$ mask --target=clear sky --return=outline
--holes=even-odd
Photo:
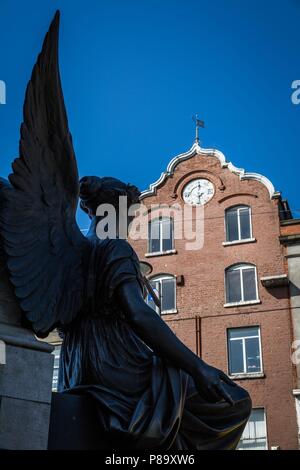
[[[196,112],[204,120],[206,128],[201,131],[202,146],[219,148],[234,165],[266,175],[289,201],[295,217],[300,217],[299,183],[300,169],[300,106],[293,105],[291,99],[291,85],[294,80],[300,80],[300,0],[60,0],[28,0],[24,1],[0,0],[0,79],[7,83],[7,104],[0,106],[0,147],[1,175],[6,176],[10,171],[10,163],[18,151],[19,128],[25,87],[45,33],[56,8],[61,9],[60,64],[64,92],[80,175],[96,174],[100,176],[112,175],[133,183],[144,189],[157,179],[172,157],[191,148],[194,137],[194,127],[191,117]],[[86,228],[87,222],[83,214],[78,220],[82,228]]]

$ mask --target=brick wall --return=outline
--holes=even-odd
[[[260,277],[284,274],[286,270],[284,248],[279,242],[280,228],[277,197],[270,199],[269,191],[264,184],[255,180],[242,180],[227,168],[222,168],[218,159],[214,156],[196,155],[177,164],[173,175],[165,179],[155,194],[145,197],[142,202],[150,209],[151,204],[165,203],[163,204],[183,203],[181,196],[183,187],[191,180],[199,177],[208,179],[215,185],[215,196],[204,206],[204,248],[194,251],[186,251],[185,246],[186,240],[175,240],[176,254],[144,258],[148,250],[146,240],[131,241],[141,260],[145,260],[153,266],[153,274],[164,273],[184,276],[184,286],[177,286],[177,314],[163,315],[164,319],[183,342],[195,352],[197,339],[195,316],[201,317],[201,330],[198,335],[203,359],[227,372],[227,345],[226,334],[227,328],[234,327],[259,325],[261,330],[264,377],[238,381],[250,392],[254,407],[265,407],[267,419],[268,443],[269,447],[278,445],[283,449],[297,449],[297,428],[295,406],[292,394],[294,382],[294,370],[291,361],[291,325],[288,287],[281,287],[266,289],[260,282]],[[259,297],[261,304],[225,308],[224,273],[226,267],[239,262],[253,263],[257,266]],[[256,242],[229,246],[222,246],[225,239],[224,210],[236,204],[246,204],[251,206],[253,233]]]

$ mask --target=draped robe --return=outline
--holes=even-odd
[[[235,449],[251,412],[251,401],[247,392],[241,387],[223,384],[234,400],[234,406],[222,400],[215,403],[207,402],[196,387],[191,376],[164,358],[157,356],[134,331],[117,300],[115,293],[120,284],[135,279],[143,290],[143,284],[138,257],[127,241],[119,239],[113,240],[94,240],[89,258],[86,288],[87,305],[72,324],[64,328],[60,362],[58,392],[89,395],[96,402],[97,418],[99,425],[99,439],[106,439],[107,445],[115,448],[165,450],[200,450]]]

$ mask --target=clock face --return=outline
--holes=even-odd
[[[184,188],[183,191],[183,198],[186,203],[193,205],[203,205],[207,203],[213,196],[215,191],[214,186],[209,180],[205,179],[199,179],[201,178],[190,181]]]

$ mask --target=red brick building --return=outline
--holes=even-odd
[[[241,448],[258,449],[298,449],[298,432],[296,408],[300,395],[300,374],[291,359],[293,341],[300,338],[299,310],[300,274],[300,221],[293,219],[287,203],[264,176],[239,169],[226,161],[224,155],[220,151],[203,149],[196,142],[189,151],[172,159],[166,171],[142,196],[142,202],[148,209],[149,236],[145,239],[130,241],[142,261],[149,263],[152,269],[149,278],[161,301],[161,308],[156,307],[149,295],[148,302],[161,316],[184,343],[207,362],[223,370],[249,391],[253,402],[253,413],[243,436]],[[161,216],[157,205],[163,204],[172,206],[175,202],[180,208],[185,204],[202,207],[203,224],[200,229],[203,236],[203,246],[193,250],[186,250],[186,239],[175,238],[177,218]],[[54,343],[58,343],[56,335],[52,334],[49,340]],[[292,293],[289,281],[290,274],[294,280]]]
[[[204,205],[204,243],[202,248],[197,250],[185,250],[186,240],[174,239],[174,220],[159,216],[159,209],[149,212],[149,239],[132,242],[141,260],[149,262],[153,270],[150,276],[153,286],[160,294],[162,303],[161,316],[185,344],[209,363],[225,371],[235,380],[248,390],[252,398],[254,411],[250,423],[245,432],[241,448],[262,448],[298,449],[298,434],[295,401],[293,390],[297,389],[296,369],[291,360],[291,348],[293,337],[286,251],[281,235],[284,223],[292,217],[288,205],[275,190],[271,182],[261,175],[244,171],[227,162],[220,151],[202,149],[195,143],[188,152],[174,158],[169,164],[167,170],[148,190],[143,192],[142,202],[148,208],[160,204],[188,203]],[[162,235],[169,223],[170,232],[166,239]],[[154,232],[158,234],[159,242],[151,239]],[[149,304],[155,307],[150,297]]]

